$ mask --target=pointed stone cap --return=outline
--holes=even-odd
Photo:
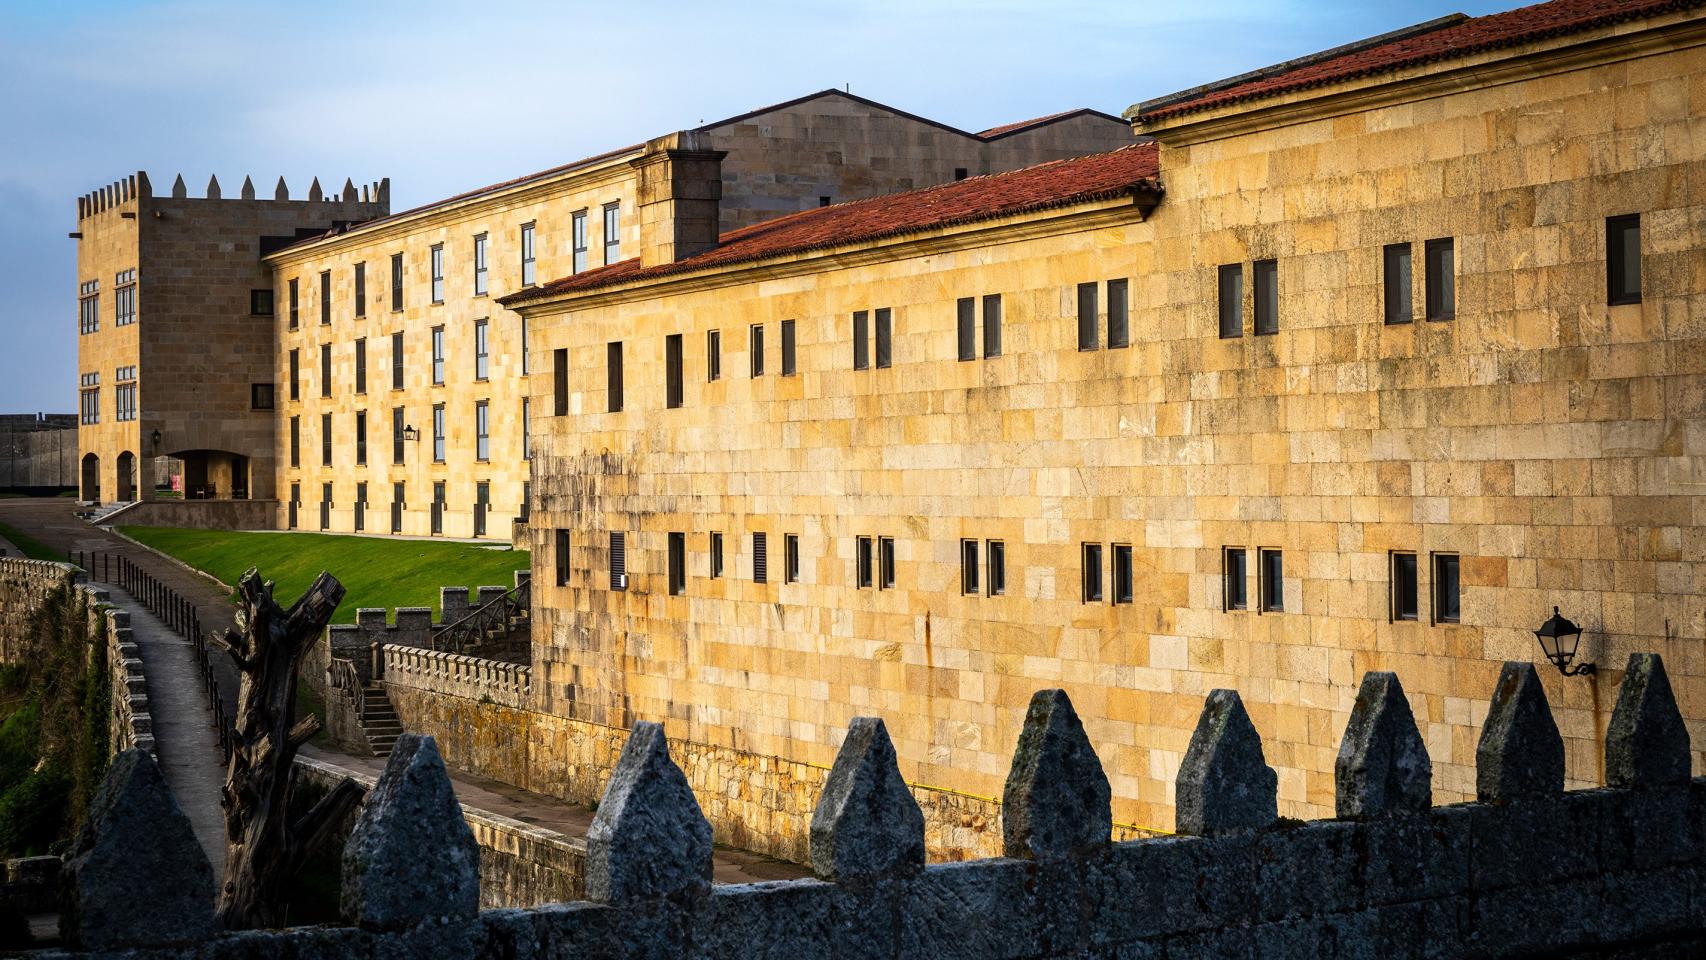
[[[346,202],[354,202],[357,198],[357,192],[352,180],[346,177],[346,182],[342,191],[342,199]]]
[[[152,187],[145,171],[138,171],[136,178],[136,191],[138,196],[144,198],[152,198]]]
[[[274,199],[277,201],[289,201],[289,191],[284,177],[280,176],[275,187],[275,194]]]
[[[172,189],[172,197],[175,199],[183,199],[187,198],[187,187],[184,182],[182,175],[180,174],[176,176]]]
[[[1005,786],[1002,810],[1005,856],[1020,859],[1051,860],[1092,855],[1109,844],[1112,829],[1109,782],[1066,692],[1058,688],[1037,691],[1031,699]]]
[[[240,197],[244,200],[254,200],[256,197],[256,191],[251,178],[246,175],[240,191]]]
[[[69,947],[94,951],[201,939],[215,931],[215,882],[212,869],[190,824],[163,779],[153,758],[144,750],[133,748],[117,755],[92,802],[86,818],[67,857],[62,878],[60,935]]]
[[[212,175],[209,180],[206,192],[206,198],[212,200],[217,200],[222,198],[221,188],[217,180],[216,175]]]
[[[1477,796],[1481,802],[1502,803],[1525,798],[1555,796],[1562,793],[1564,777],[1564,746],[1533,663],[1506,661],[1501,670],[1477,749]]]
[[[1431,762],[1396,673],[1371,671],[1365,674],[1348,722],[1335,767],[1337,817],[1363,819],[1426,812],[1431,806]]]
[[[663,726],[653,722],[638,722],[627,740],[587,834],[586,887],[588,899],[610,905],[665,899],[689,899],[708,895],[712,872],[712,832],[684,775],[670,758]]]
[[[1266,764],[1261,740],[1235,690],[1211,689],[1182,763],[1176,784],[1176,831],[1182,834],[1212,836],[1271,826],[1277,818],[1277,774]]]
[[[1688,783],[1691,773],[1691,747],[1689,735],[1677,705],[1661,656],[1654,653],[1631,653],[1607,733],[1606,746],[1606,781],[1609,786],[1628,789]]]
[[[316,176],[313,180],[309,189],[308,200],[312,202],[318,202],[322,200],[323,196],[322,189]]]
[[[855,880],[918,872],[925,864],[924,823],[918,804],[900,774],[895,751],[882,721],[876,717],[854,717],[815,808],[810,829],[810,859],[817,876],[826,880]]]
[[[368,795],[342,854],[342,913],[348,922],[371,930],[401,929],[440,919],[471,919],[479,907],[479,849],[454,793],[433,737],[405,732],[398,738],[380,778]]]

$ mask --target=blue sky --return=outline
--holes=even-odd
[[[74,197],[142,168],[162,192],[180,172],[196,196],[214,173],[230,195],[249,174],[264,195],[282,174],[298,196],[316,175],[328,187],[390,176],[394,210],[813,91],[850,84],[853,92],[972,131],[1082,105],[1116,114],[1135,102],[1456,11],[1485,14],[1513,3],[1201,0],[1180,4],[955,0],[951,2],[601,3],[251,3],[0,0],[0,256],[0,412],[76,410]]]

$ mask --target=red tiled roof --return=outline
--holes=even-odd
[[[1702,5],[1706,0],[1554,0],[1517,9],[1460,21],[1450,25],[1306,63],[1293,69],[1284,69],[1244,82],[1139,107],[1139,120],[1157,120],[1228,104],[1262,98],[1554,37]]]
[[[1157,146],[1150,141],[1106,153],[1055,161],[1000,174],[981,176],[928,188],[801,211],[726,233],[716,248],[678,262],[643,268],[635,258],[521,291],[499,300],[507,306],[566,292],[591,290],[634,280],[648,279],[913,233],[1141,193],[1160,195]]]
[[[1003,125],[978,132],[976,136],[985,140],[997,139],[1027,129],[1082,115],[1088,115],[1102,118],[1124,125],[1125,121],[1120,118],[1088,108],[1077,108],[1027,120]]]

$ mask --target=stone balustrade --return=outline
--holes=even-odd
[[[498,704],[519,709],[525,708],[531,687],[531,667],[403,645],[387,644],[381,647],[382,675],[389,687],[411,687],[429,692],[475,700],[487,699]]]

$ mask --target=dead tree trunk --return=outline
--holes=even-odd
[[[227,846],[218,917],[227,929],[274,927],[283,923],[283,888],[316,846],[359,800],[362,790],[352,781],[346,779],[295,822],[289,822],[290,777],[297,749],[319,730],[319,719],[310,714],[297,722],[295,696],[301,663],[325,627],[345,591],[337,579],[324,572],[287,612],[273,600],[273,582],[263,582],[253,567],[244,574],[238,586],[242,607],[223,639],[210,638],[233,659],[240,677],[233,747],[223,791]]]

